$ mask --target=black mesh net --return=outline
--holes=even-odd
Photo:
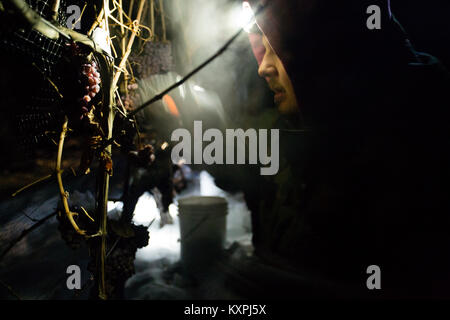
[[[50,143],[49,132],[54,132],[62,109],[62,99],[55,86],[63,76],[57,66],[63,57],[65,43],[64,39],[53,40],[32,29],[24,29],[15,27],[12,19],[6,22],[1,23],[0,32],[0,55],[3,60],[8,62],[2,80],[2,112],[8,120],[17,143],[27,153],[37,146]],[[51,20],[51,7],[54,1],[44,0],[26,0],[30,7],[47,20]],[[61,0],[57,22],[61,25],[65,26],[68,18],[67,5],[77,5],[81,8],[85,5],[84,1],[71,0],[69,4],[65,0]],[[14,86],[20,86],[23,90],[17,90]]]
[[[21,29],[12,33],[5,34],[2,32],[1,37],[2,45],[2,49],[8,49],[16,53],[19,52],[27,56],[48,76],[52,75],[53,67],[55,64],[61,57],[63,42],[61,39],[53,40],[47,38],[38,32],[33,30],[25,30]],[[36,0],[27,0],[27,2],[33,10],[43,17],[49,20],[51,16],[50,1]],[[66,11],[66,2],[62,0],[58,16],[58,24],[65,25],[67,20]]]

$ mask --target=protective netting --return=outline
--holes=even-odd
[[[53,67],[61,57],[63,42],[61,39],[53,40],[47,38],[40,33],[34,30],[26,30],[20,29],[12,33],[5,34],[4,30],[0,30],[1,34],[2,50],[8,50],[13,52],[11,53],[21,53],[26,55],[48,76],[52,75]],[[46,19],[50,20],[51,14],[51,5],[48,0],[27,0],[27,2],[33,10]],[[67,20],[66,11],[67,8],[65,0],[61,0],[58,17],[58,24],[65,25]]]
[[[50,142],[48,133],[56,129],[58,115],[61,111],[61,97],[51,82],[56,83],[61,79],[61,72],[57,70],[57,65],[61,60],[64,50],[64,39],[53,40],[32,29],[26,30],[1,26],[0,31],[0,55],[8,60],[20,65],[27,73],[27,78],[23,80],[23,91],[20,97],[10,99],[14,104],[14,114],[11,118],[15,125],[18,143],[28,152],[31,147]],[[51,20],[51,7],[54,1],[44,0],[26,0],[30,7],[47,20]],[[67,1],[61,0],[57,22],[61,25],[65,26],[67,19]],[[77,4],[81,6],[85,3],[72,0],[69,5]],[[6,70],[14,73],[14,68]],[[5,94],[13,94],[11,91]]]

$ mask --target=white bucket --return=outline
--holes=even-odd
[[[226,217],[228,210],[226,198],[218,197],[195,196],[178,200],[179,208],[180,234],[181,248],[181,262],[186,272],[192,275],[197,272],[207,269],[213,261],[220,257],[224,247],[226,236]]]

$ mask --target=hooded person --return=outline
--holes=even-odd
[[[247,204],[252,213],[253,242],[258,268],[247,266],[246,277],[256,279],[260,269],[260,280],[268,286],[258,294],[294,297],[317,295],[354,296],[367,293],[389,297],[442,297],[450,294],[449,172],[449,127],[445,124],[449,114],[449,76],[445,69],[435,57],[416,51],[392,12],[389,1],[360,1],[356,4],[321,0],[300,0],[246,1],[244,6],[257,12],[256,23],[250,29],[249,39],[259,67],[258,72],[267,82],[274,95],[280,134],[280,169],[277,175],[269,179],[261,177],[245,190]],[[367,28],[367,8],[375,4],[381,9],[381,29]],[[381,290],[368,290],[371,268],[378,268],[381,273]],[[259,4],[265,7],[258,11]]]

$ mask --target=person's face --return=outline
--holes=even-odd
[[[271,90],[275,93],[274,97],[274,101],[280,113],[285,114],[297,113],[299,110],[297,101],[293,87],[290,79],[280,59],[272,48],[265,35],[263,35],[263,44],[265,48],[265,52],[257,73],[266,80]]]

